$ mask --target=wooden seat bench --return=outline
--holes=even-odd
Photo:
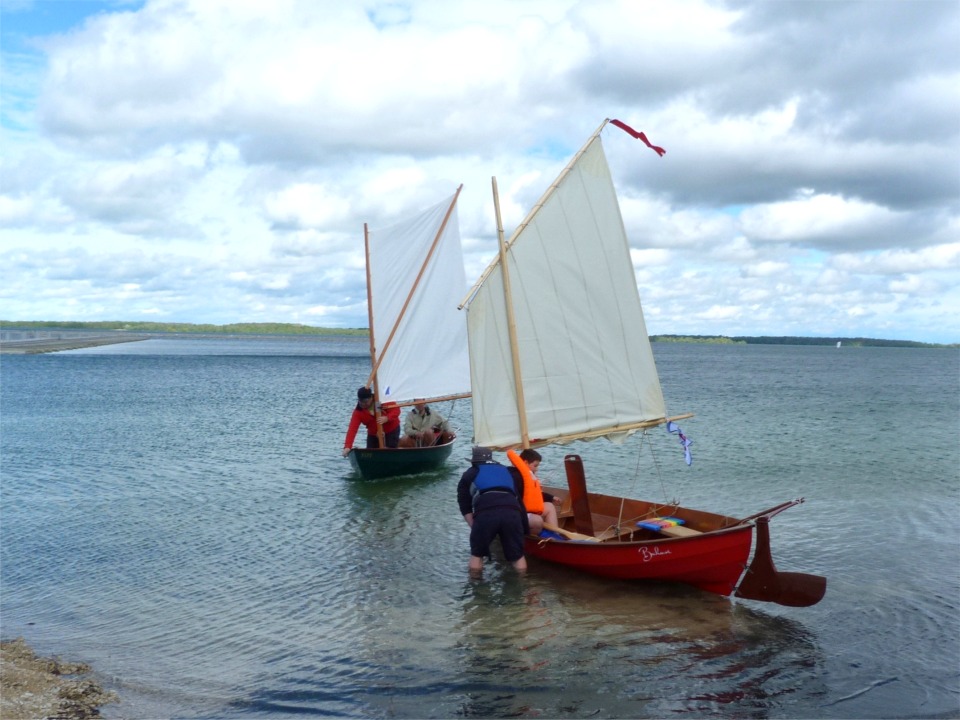
[[[687,537],[701,534],[700,531],[682,526],[677,525],[677,526],[664,527],[659,530],[662,534],[672,537]]]

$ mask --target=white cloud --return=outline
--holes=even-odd
[[[917,249],[898,249],[869,254],[861,254],[845,253],[834,256],[830,262],[832,266],[850,273],[888,275],[910,272],[960,270],[960,241],[948,244]]]
[[[846,334],[958,341],[960,194],[960,55],[955,42],[960,10],[952,0],[891,4],[820,4],[815,17],[776,3],[719,4],[690,0],[660,5],[653,23],[648,6],[623,0],[508,0],[363,4],[318,0],[279,0],[268,8],[257,0],[150,0],[144,4],[108,4],[79,24],[4,50],[0,174],[0,291],[5,317],[15,319],[160,318],[198,322],[299,321],[350,327],[366,325],[362,226],[381,227],[463,188],[459,210],[468,279],[478,276],[496,250],[490,178],[496,175],[507,235],[603,117],[621,117],[668,150],[662,159],[616,128],[603,133],[652,333]],[[15,35],[18,12],[5,0],[4,23]]]
[[[341,220],[348,216],[345,198],[320,185],[304,183],[297,183],[270,194],[265,199],[264,206],[266,217],[276,223],[294,226],[320,228],[332,222]]]
[[[707,320],[726,320],[739,317],[743,312],[743,308],[736,306],[712,306],[703,312],[698,313],[698,317]]]
[[[794,200],[758,205],[744,211],[741,216],[741,229],[746,236],[760,242],[779,242],[823,249],[845,249],[852,246],[881,247],[903,239],[898,236],[891,237],[891,231],[904,232],[909,224],[909,215],[872,204],[828,194],[816,194],[805,189],[800,197]]]

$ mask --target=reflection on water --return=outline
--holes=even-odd
[[[680,586],[605,581],[533,560],[525,576],[496,558],[477,581],[468,575],[468,529],[456,507],[456,483],[467,464],[469,426],[445,469],[396,481],[360,481],[339,453],[358,378],[367,372],[366,346],[351,339],[318,356],[322,343],[244,342],[233,356],[226,340],[180,345],[172,338],[137,350],[3,358],[2,371],[2,596],[3,636],[24,635],[43,655],[58,654],[90,662],[124,703],[103,708],[107,718],[336,717],[855,717],[956,716],[960,641],[957,354],[918,351],[824,354],[813,349],[657,348],[667,387],[689,395],[699,416],[683,428],[696,441],[694,466],[684,465],[674,438],[654,433],[664,477],[643,467],[635,493],[745,514],[804,493],[807,503],[777,518],[772,531],[778,568],[827,575],[831,584],[821,605],[798,610],[722,598]],[[630,446],[592,443],[581,446],[591,484],[606,490],[638,463]],[[550,480],[559,475],[565,448],[546,450],[543,471]]]
[[[820,678],[823,671],[822,654],[804,625],[679,586],[652,586],[589,580],[537,566],[535,575],[519,576],[506,563],[488,567],[485,579],[462,584],[461,617],[458,623],[459,679],[455,687],[456,715],[468,717],[661,717],[683,714],[705,717],[749,714],[754,717],[781,716],[797,702],[815,704],[827,691]]]

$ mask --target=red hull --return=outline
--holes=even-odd
[[[603,577],[622,579],[679,582],[725,596],[731,593],[746,568],[753,536],[753,526],[749,524],[737,527],[705,533],[693,537],[598,543],[562,540],[546,540],[530,537],[526,539],[526,553],[531,556]]]
[[[770,552],[769,519],[804,500],[798,498],[741,519],[700,510],[587,492],[581,458],[569,454],[565,459],[569,492],[559,488],[543,488],[562,501],[558,526],[549,527],[561,539],[525,538],[526,555],[606,578],[684,583],[723,596],[730,595],[794,607],[806,607],[820,602],[826,591],[826,578],[802,573],[776,571]],[[757,541],[753,559],[747,567],[756,528]]]

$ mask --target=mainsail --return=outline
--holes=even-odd
[[[465,319],[457,307],[467,286],[463,264],[456,205],[457,193],[414,217],[381,230],[367,230],[368,278],[371,305],[374,369],[380,400],[400,402],[466,396],[470,391],[469,362]]]
[[[609,167],[599,138],[604,123],[565,169],[506,244],[505,254],[515,333],[511,333],[509,312],[500,257],[493,261],[467,299],[467,311],[475,443],[492,447],[555,443],[602,436],[619,441],[638,429],[665,421],[664,402],[643,315],[627,239]],[[512,355],[511,335],[516,336],[516,358]]]

